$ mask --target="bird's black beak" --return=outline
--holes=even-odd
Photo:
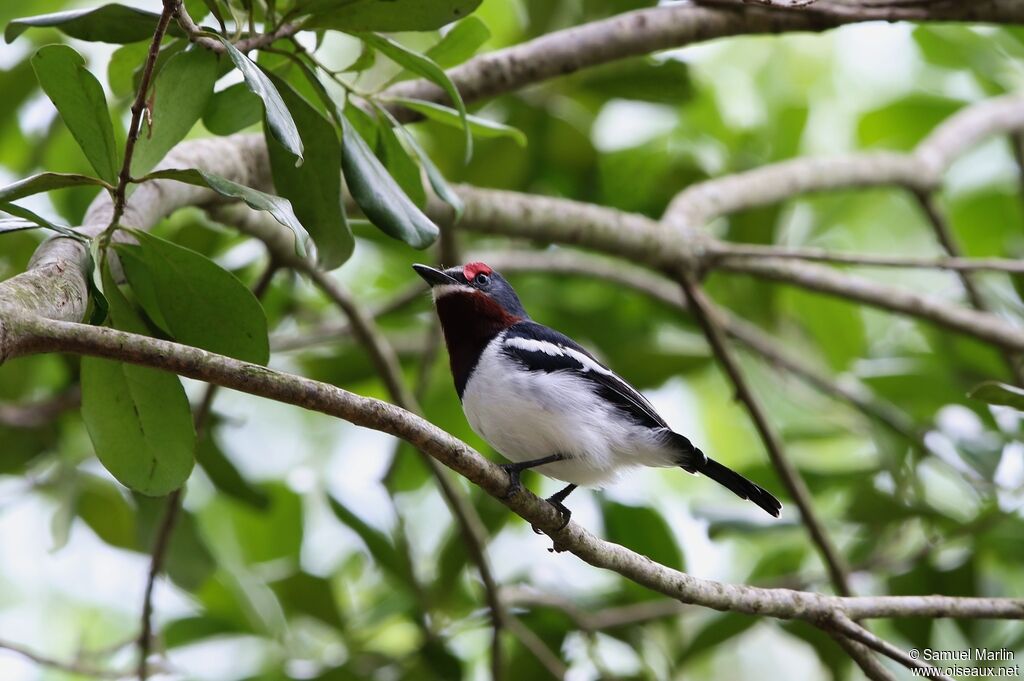
[[[431,287],[439,285],[452,284],[460,284],[457,280],[440,270],[420,264],[411,265],[418,275],[425,280]]]

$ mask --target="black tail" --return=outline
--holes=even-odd
[[[673,432],[672,439],[681,452],[679,467],[691,473],[701,473],[722,485],[740,497],[751,501],[774,517],[779,517],[782,505],[776,497],[761,487],[720,463],[706,456],[686,438]]]

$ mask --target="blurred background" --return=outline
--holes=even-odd
[[[204,443],[154,603],[164,679],[486,679],[490,629],[482,585],[431,477],[416,453],[387,436],[294,408],[224,391],[216,396],[213,436]],[[877,23],[845,27],[824,34],[725,39],[587,70],[477,105],[478,114],[523,130],[527,144],[506,136],[477,140],[473,161],[463,165],[460,132],[431,121],[410,127],[450,181],[560,196],[660,217],[672,195],[694,182],[788,158],[872,149],[909,150],[953,111],[1024,85],[1024,32],[1015,28]],[[777,337],[784,346],[841,381],[856,378],[907,414],[926,435],[928,454],[866,416],[745,354],[743,364],[807,482],[823,520],[854,569],[852,584],[858,594],[1022,595],[1024,588],[1024,448],[1020,413],[966,397],[979,381],[1008,378],[1000,356],[988,346],[916,321],[740,275],[721,273],[706,281],[714,300]],[[150,545],[163,502],[128,493],[99,466],[75,406],[76,358],[45,356],[13,360],[0,368],[0,403],[53,406],[28,425],[0,409],[0,639],[58,659],[117,669],[132,666]],[[861,676],[834,642],[806,625],[666,605],[661,597],[562,553],[492,499],[459,481],[488,526],[490,558],[515,614],[569,665],[569,679],[847,679]],[[708,452],[781,496],[781,486],[754,431],[691,318],[620,285],[564,274],[509,274],[531,316],[576,338],[648,395],[670,424]],[[644,469],[604,489],[573,494],[573,519],[595,533],[693,575],[725,581],[829,591],[825,572],[791,505],[777,522],[713,484],[675,472]],[[829,193],[733,215],[710,226],[724,240],[906,255],[940,255],[931,230],[912,195],[896,189]],[[281,271],[265,297],[275,351],[271,365],[387,400],[366,354],[339,329],[345,320],[308,282]],[[969,257],[1024,254],[1021,172],[1008,139],[996,137],[963,156],[949,172],[938,202]],[[86,161],[37,84],[27,59],[38,45],[67,39],[49,30],[33,31],[0,49],[0,183],[39,171],[90,172]],[[461,414],[426,293],[380,317],[430,420],[491,456]],[[651,3],[616,0],[485,0],[475,15],[491,33],[483,52]],[[409,265],[428,256],[363,229],[353,258],[335,273],[371,310],[405,295],[417,281]],[[1024,630],[1018,622],[881,621],[875,630],[904,648],[1008,647],[1024,660]],[[251,283],[266,266],[264,249],[195,211],[181,211],[155,231],[210,256]],[[131,87],[123,69],[139,65],[146,43],[121,48],[75,41],[118,110],[123,138]],[[863,276],[961,302],[964,292],[955,276],[944,272],[864,269]],[[45,216],[78,225],[95,190],[70,189],[25,203]],[[988,274],[978,280],[1000,314],[1020,321],[1024,281]],[[40,234],[0,234],[0,279],[24,270]],[[0,648],[0,678],[9,681],[76,678]],[[546,672],[515,638],[506,638],[510,679],[546,678]],[[480,253],[546,246],[461,234],[458,243],[464,261]],[[56,0],[0,4],[0,19],[102,4]],[[317,55],[340,68],[359,54],[358,42],[332,34]],[[366,90],[387,82],[400,71],[381,59],[356,81]],[[560,483],[527,476],[531,490],[551,495]],[[415,34],[400,38],[422,50],[438,36]],[[191,398],[200,399],[204,386],[185,381]],[[127,3],[157,11],[158,2]]]

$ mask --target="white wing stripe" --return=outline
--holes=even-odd
[[[504,339],[505,345],[529,352],[540,352],[552,356],[563,356],[570,357],[580,363],[582,371],[591,371],[610,376],[616,375],[586,355],[576,350],[542,340],[518,337]]]

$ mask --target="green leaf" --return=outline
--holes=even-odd
[[[202,119],[205,127],[214,134],[224,136],[233,134],[259,122],[262,118],[263,106],[259,97],[252,93],[245,83],[237,83],[214,94],[209,100]]]
[[[381,159],[392,176],[410,199],[418,206],[423,207],[426,201],[426,194],[424,190],[419,166],[409,155],[399,140],[393,127],[385,120],[379,127],[381,143],[380,147]]]
[[[727,641],[741,634],[758,622],[758,618],[749,615],[734,613],[727,613],[713,616],[710,622],[703,627],[682,653],[679,662],[687,660],[707,650],[716,648]]]
[[[205,512],[204,528],[212,515],[226,523],[240,552],[239,558],[250,564],[286,559],[289,563],[298,564],[302,545],[303,527],[302,499],[283,485],[274,483],[263,486],[270,499],[269,509],[259,510],[233,502],[221,496]]]
[[[688,100],[694,93],[688,65],[676,59],[657,62],[647,57],[625,60],[586,70],[581,77],[583,87],[605,98],[630,99],[634,100],[678,105]]]
[[[961,100],[927,94],[913,94],[863,114],[857,126],[857,136],[859,144],[864,147],[883,147],[904,150],[910,150],[917,144],[940,123],[965,104]]]
[[[609,501],[602,506],[604,521],[607,539],[625,546],[650,558],[655,561],[677,569],[685,569],[682,554],[663,516],[650,507],[630,506]]]
[[[106,186],[103,181],[93,177],[78,174],[46,172],[48,173],[41,173],[0,188],[0,201],[5,203],[35,194],[63,188],[87,185]]]
[[[179,342],[257,364],[265,364],[269,358],[267,323],[262,307],[251,291],[232,274],[201,254],[145,232],[131,230],[140,245],[138,252],[147,267],[155,300],[172,336]],[[117,245],[118,252],[133,249],[128,245]],[[133,269],[129,266],[127,273],[130,277]],[[146,303],[145,298],[141,297],[139,302]]]
[[[439,233],[438,228],[411,200],[402,190],[344,116],[342,120],[343,138],[342,167],[350,193],[368,219],[378,228],[390,236],[405,242],[414,248],[425,248],[435,241]]]
[[[79,489],[75,505],[76,514],[107,544],[124,549],[134,549],[136,544],[136,533],[135,510],[118,486],[91,475],[82,475],[78,481]]]
[[[151,39],[156,29],[160,14],[116,4],[109,4],[94,9],[74,10],[17,19],[8,23],[4,34],[6,42],[10,43],[30,27],[54,27],[70,37],[92,42],[102,42],[120,44],[129,43]],[[184,36],[183,32],[173,23],[168,27],[168,32],[179,37]]]
[[[472,154],[472,138],[467,120],[467,115],[464,103],[458,90],[443,70],[429,58],[410,50],[402,45],[385,37],[370,33],[365,33],[358,35],[362,40],[398,64],[428,80],[433,82],[445,91],[457,109],[460,121],[464,130],[465,154],[467,164]]]
[[[210,433],[200,439],[196,452],[196,459],[217,489],[229,496],[256,509],[266,509],[269,504],[269,499],[264,491],[250,484],[220,448],[214,435]]]
[[[0,218],[0,234],[37,229],[42,226],[35,223],[21,218]]]
[[[348,225],[341,194],[341,146],[334,126],[287,83],[271,74],[271,79],[293,115],[301,135],[306,157],[302,166],[296,168],[287,150],[268,134],[267,143],[275,189],[284,197],[290,200],[300,221],[306,226],[317,247],[318,261],[325,269],[334,269],[346,261],[352,254],[354,247],[354,238]]]
[[[107,69],[107,75],[108,83],[113,94],[117,97],[129,97],[136,93],[135,80],[135,74],[140,65],[146,61],[150,45],[140,42],[124,45],[113,52],[108,62]]]
[[[195,435],[188,400],[178,378],[172,374],[119,362],[92,357],[83,357],[81,363],[82,415],[97,455],[103,465],[125,486],[151,496],[164,495],[180,487],[188,478],[194,463]],[[110,306],[109,314],[116,329],[145,334],[145,327],[119,290],[108,270],[103,268],[104,293]]]
[[[17,221],[23,224],[29,224],[29,227],[23,227],[20,229],[28,229],[36,227],[42,227],[69,237],[85,242],[89,240],[87,237],[73,230],[69,227],[54,223],[31,211],[15,204],[6,202],[0,202],[0,211],[6,212],[17,217]],[[11,229],[1,231],[12,231]]]
[[[459,113],[451,108],[431,102],[413,99],[395,98],[394,101],[437,122],[454,127],[461,127],[466,123],[471,134],[483,138],[509,137],[521,146],[525,146],[527,142],[526,134],[516,128],[484,118],[472,115],[467,115],[464,123]]]
[[[428,3],[421,0],[366,0],[354,3],[335,0],[303,0],[295,4],[299,13],[313,15],[304,25],[311,28],[322,28],[346,31],[379,31],[386,32],[434,30],[468,15],[480,5],[483,0],[432,0]]]
[[[208,188],[224,196],[242,200],[251,208],[268,212],[281,224],[294,232],[296,254],[301,257],[306,257],[305,243],[310,237],[296,216],[290,203],[287,199],[269,194],[234,182],[212,173],[197,169],[168,169],[154,172],[142,177],[140,181],[163,179],[169,179]]]
[[[71,47],[64,45],[48,45],[38,50],[32,57],[32,65],[42,88],[54,104],[63,120],[92,166],[103,180],[113,184],[117,182],[119,169],[118,158],[112,125],[102,87],[98,81],[85,67],[85,59]]]
[[[339,520],[356,533],[364,543],[377,564],[400,582],[406,581],[409,577],[405,562],[398,551],[388,537],[382,532],[372,527],[333,497],[329,495],[328,499],[331,509]]]
[[[405,126],[401,124],[384,107],[378,107],[377,111],[384,116],[393,128],[405,141],[408,147],[412,149],[418,160],[420,165],[426,173],[430,184],[436,195],[453,209],[456,222],[460,218],[464,210],[464,204],[462,200],[449,185],[443,175],[410,131]]]
[[[142,130],[133,155],[131,170],[132,176],[140,176],[152,169],[166,154],[174,146],[185,137],[202,115],[219,74],[216,55],[204,49],[193,49],[173,56],[160,71],[155,80],[154,89],[155,97],[149,131]]]
[[[299,572],[269,585],[289,614],[301,614],[309,616],[337,629],[343,629],[344,624],[331,583],[326,579],[303,572]]]
[[[491,33],[483,21],[474,16],[470,16],[456,24],[439,42],[426,51],[425,55],[441,67],[446,69],[462,63],[474,55],[479,48],[491,37]]]
[[[988,381],[977,386],[970,391],[968,396],[975,399],[981,400],[990,404],[1011,407],[1020,411],[1024,411],[1024,389],[1015,386],[993,381]]]
[[[253,93],[260,97],[264,104],[266,118],[272,134],[290,153],[297,157],[297,165],[303,161],[303,143],[291,114],[274,85],[263,71],[224,37],[218,36],[233,62],[242,74],[245,82]]]

